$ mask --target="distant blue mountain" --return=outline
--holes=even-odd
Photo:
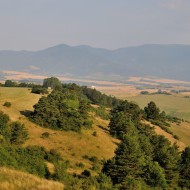
[[[6,70],[25,71],[37,74],[45,74],[49,75],[62,74],[69,74],[74,77],[103,78],[114,76],[125,78],[132,76],[152,76],[182,80],[190,81],[190,45],[145,45],[134,47],[128,47],[114,50],[110,50],[98,48],[94,48],[84,45],[72,47],[64,44],[54,46],[40,51],[33,52],[31,51],[0,51],[0,63],[1,71]]]

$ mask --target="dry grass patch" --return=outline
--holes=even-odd
[[[27,190],[25,189],[32,190],[62,190],[64,189],[64,185],[61,183],[53,181],[42,179],[33,175],[18,171],[10,169],[4,167],[0,167],[0,190]]]
[[[186,122],[182,122],[180,125],[174,124],[172,124],[171,129],[171,130],[173,133],[178,135],[180,139],[180,140],[184,142],[186,146],[190,146],[190,123]]]
[[[71,164],[69,171],[73,171],[76,173],[80,173],[85,169],[77,168],[76,163],[82,162],[88,169],[92,167],[92,163],[88,160],[84,158],[83,159],[84,155],[92,156],[96,156],[99,160],[112,158],[114,155],[114,151],[117,145],[116,145],[119,141],[113,138],[108,134],[107,127],[108,122],[100,119],[96,120],[92,128],[87,130],[82,130],[81,133],[60,131],[55,131],[50,129],[42,128],[24,119],[26,121],[23,123],[27,124],[30,136],[29,140],[25,144],[25,146],[30,145],[40,145],[45,147],[49,150],[54,149],[58,150],[61,154],[63,158],[69,160]],[[50,134],[48,138],[41,138],[41,133],[47,132]],[[97,134],[96,137],[92,135],[95,130]]]
[[[4,113],[9,114],[12,120],[17,120],[23,115],[19,112],[29,110],[33,110],[33,105],[36,104],[41,96],[41,95],[31,93],[31,92],[32,91],[27,88],[22,88],[4,87],[0,87],[0,111],[1,109]],[[12,104],[10,108],[7,108],[3,106],[3,103],[7,101],[12,103],[10,104]]]

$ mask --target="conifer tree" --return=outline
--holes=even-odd
[[[138,178],[141,176],[142,172],[142,168],[145,162],[144,158],[144,154],[141,151],[138,139],[136,135],[131,136],[133,135],[127,134],[115,152],[115,156],[113,159],[106,161],[108,162],[104,165],[103,172],[110,176],[113,182],[113,184],[119,184],[125,182],[125,180],[129,177]]]
[[[181,157],[181,161],[179,167],[180,172],[180,176],[179,185],[183,188],[185,188],[190,189],[190,147],[188,147],[182,152]]]
[[[147,107],[144,108],[145,113],[146,117],[148,120],[151,119],[158,119],[159,118],[159,114],[160,110],[159,109],[153,101],[149,102],[151,103],[148,103]]]

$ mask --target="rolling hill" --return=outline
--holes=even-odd
[[[128,47],[114,50],[110,50],[90,47],[85,45],[72,47],[67,45],[62,44],[42,50],[33,52],[31,51],[0,51],[0,65],[1,69],[0,76],[2,80],[4,76],[4,71],[9,70],[26,72],[43,75],[57,75],[95,79],[125,79],[132,76],[138,76],[142,77],[147,76],[152,76],[180,80],[190,81],[190,45],[145,45],[134,47]]]
[[[18,120],[23,123],[24,123],[29,133],[29,139],[22,145],[25,147],[33,145],[44,146],[47,150],[54,149],[58,150],[64,160],[68,160],[68,164],[67,172],[75,176],[79,175],[87,169],[91,172],[93,177],[100,171],[103,163],[114,156],[114,151],[121,141],[110,136],[109,134],[108,125],[109,121],[101,119],[90,112],[90,115],[94,116],[92,129],[84,129],[79,133],[71,131],[58,131],[51,129],[41,127],[29,120],[26,116],[27,111],[33,111],[33,106],[39,99],[42,95],[30,93],[30,89],[26,88],[16,88],[0,87],[0,109],[9,116],[12,121]],[[68,184],[69,178],[66,178],[62,181],[64,184],[48,181],[19,171],[11,170],[8,168],[0,168],[0,189],[49,189],[63,189],[63,187],[73,189],[73,187],[78,190],[81,185],[86,185],[85,182],[96,178],[87,178],[81,177],[77,180],[79,181],[71,180]],[[182,138],[183,132],[179,134],[180,140],[176,140],[173,136],[169,134],[157,126],[154,126],[157,134],[165,136],[168,140],[168,145],[170,146],[169,140],[172,143],[177,143],[181,152],[189,142],[187,135],[185,140]],[[56,165],[48,161],[46,164],[48,169],[51,174],[56,174]],[[12,105],[8,107],[3,106],[5,101],[10,101]],[[172,126],[178,135],[178,131],[177,127],[181,127],[181,123],[179,126]],[[45,138],[42,135],[47,132],[49,136]],[[149,122],[145,121],[145,124],[150,124]],[[87,184],[94,187],[94,184]],[[185,121],[183,124],[188,125]],[[146,137],[142,136],[142,140]],[[95,131],[97,135],[94,135]],[[158,136],[158,138],[163,138]],[[77,182],[77,186],[75,186]]]

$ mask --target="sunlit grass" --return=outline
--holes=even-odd
[[[183,122],[179,125],[176,124],[172,125],[171,129],[173,132],[173,133],[178,135],[181,141],[182,141],[188,146],[190,146],[190,123],[184,122]]]
[[[150,101],[154,101],[160,109],[160,110],[164,111],[168,114],[179,117],[186,120],[190,120],[190,99],[188,98],[184,98],[184,95],[140,95],[136,96],[126,97],[127,100],[136,102],[141,108],[144,108]]]
[[[33,175],[18,171],[10,169],[4,167],[0,167],[0,189],[3,190],[62,190],[64,189],[64,185],[61,183],[53,181],[42,179]]]

